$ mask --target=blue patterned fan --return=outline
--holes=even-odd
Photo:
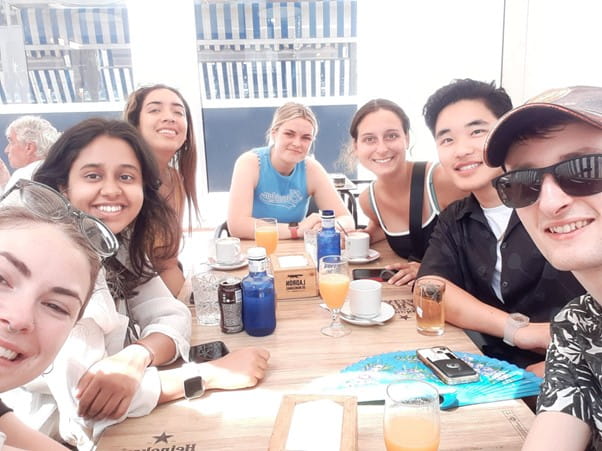
[[[507,362],[481,355],[459,352],[455,354],[472,366],[480,375],[479,381],[457,385],[447,385],[438,379],[416,356],[415,351],[399,351],[368,357],[343,369],[339,374],[327,377],[315,382],[312,388],[325,392],[332,392],[356,395],[359,402],[374,401],[383,401],[386,385],[400,379],[412,379],[426,381],[436,386],[443,398],[442,409],[466,405],[491,402],[537,395],[539,394],[542,379],[533,374]]]

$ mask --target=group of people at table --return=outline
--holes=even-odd
[[[410,284],[424,276],[445,280],[445,320],[468,331],[486,355],[507,360],[545,377],[538,403],[538,414],[523,449],[602,450],[601,366],[602,290],[602,164],[602,87],[578,87],[549,91],[513,110],[509,94],[492,84],[463,78],[440,88],[428,98],[423,113],[438,149],[439,163],[408,161],[410,120],[401,107],[385,99],[372,100],[358,109],[350,124],[350,141],[342,156],[352,166],[358,162],[374,174],[376,179],[359,196],[359,204],[369,220],[366,230],[374,242],[385,239],[401,258],[389,283]],[[234,389],[255,386],[269,371],[269,349],[240,348],[217,360],[158,371],[157,368],[188,357],[191,321],[189,308],[175,298],[185,280],[178,258],[186,204],[191,216],[199,211],[195,185],[196,151],[190,108],[177,90],[161,84],[133,91],[125,107],[124,120],[87,119],[64,131],[46,152],[35,152],[29,177],[9,182],[0,201],[0,393],[24,385],[33,392],[51,393],[59,407],[61,440],[82,449],[91,446],[105,428],[127,418],[149,414],[158,404],[184,397],[184,381],[201,377],[204,389]],[[310,109],[294,102],[279,107],[267,132],[267,146],[244,152],[234,164],[228,210],[228,230],[234,237],[253,239],[254,218],[277,217],[280,239],[302,239],[304,232],[321,227],[318,213],[306,214],[311,197],[319,209],[333,209],[339,225],[349,232],[357,227],[323,167],[311,154],[319,123]],[[65,449],[61,444],[28,428],[0,401],[0,428],[10,446],[28,449]],[[28,147],[16,121],[7,129],[9,162]]]

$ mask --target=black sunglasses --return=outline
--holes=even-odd
[[[492,183],[503,203],[510,208],[522,208],[530,205],[537,201],[542,186],[544,174],[551,174],[560,188],[567,194],[573,196],[588,196],[602,192],[602,154],[592,154],[572,158],[544,168],[517,170],[503,174],[494,179]]]

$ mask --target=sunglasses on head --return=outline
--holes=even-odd
[[[573,196],[588,196],[602,192],[602,154],[591,154],[572,158],[544,168],[517,170],[503,174],[494,179],[492,183],[503,203],[510,208],[521,208],[529,206],[536,202],[539,196],[545,174],[551,174],[559,187],[567,194]]]
[[[53,189],[43,184],[29,180],[21,179],[0,197],[0,204],[14,191],[19,191],[21,203],[33,213],[43,218],[55,221],[75,221],[78,225],[81,232],[91,246],[99,256],[104,258],[112,256],[117,252],[119,244],[117,239],[109,228],[100,220],[83,212],[72,206],[65,197]]]

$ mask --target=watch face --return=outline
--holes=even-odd
[[[205,390],[204,389],[202,378],[200,375],[195,377],[189,378],[184,380],[184,391],[186,399],[191,399],[199,397],[203,395]]]

